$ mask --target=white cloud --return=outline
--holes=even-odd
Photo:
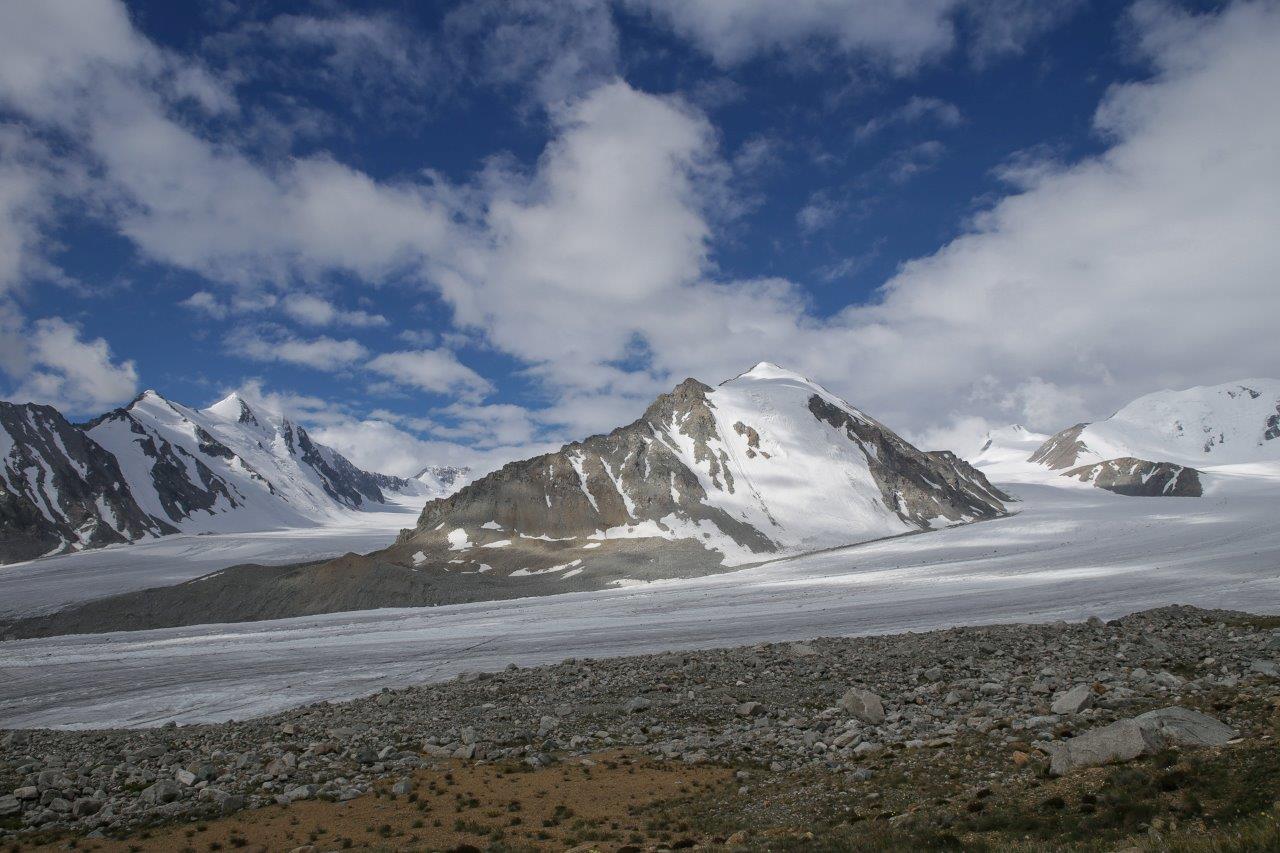
[[[360,310],[341,310],[325,299],[309,294],[295,293],[285,297],[282,302],[283,311],[296,321],[313,326],[343,325],[361,328],[384,326],[388,323],[385,317]]]
[[[309,339],[300,338],[277,327],[265,326],[257,329],[243,328],[234,331],[226,338],[227,351],[234,355],[256,361],[289,363],[329,372],[345,369],[368,357],[369,352],[363,345],[353,339],[336,339],[325,336]]]
[[[442,349],[425,349],[384,353],[372,359],[366,366],[368,370],[386,376],[399,383],[435,393],[447,393],[486,394],[492,390],[491,384],[472,369],[460,363],[452,352]]]
[[[703,50],[724,67],[764,55],[785,53],[814,62],[814,49],[839,52],[902,75],[951,52],[963,31],[969,33],[969,53],[979,62],[1023,50],[1027,43],[1067,17],[1082,4],[1082,0],[927,0],[786,0],[622,0],[624,7],[645,12]]]
[[[865,141],[893,126],[914,124],[925,121],[931,121],[943,127],[955,127],[963,122],[963,117],[959,109],[952,103],[933,97],[914,96],[900,107],[873,118],[859,126],[855,132],[855,141]]]
[[[201,290],[194,293],[187,298],[179,302],[179,305],[196,312],[207,315],[216,319],[224,319],[230,314],[230,309],[212,293],[205,290]]]
[[[677,99],[654,96],[615,80],[552,111],[553,140],[530,172],[493,166],[472,184],[456,187],[434,178],[386,184],[323,156],[267,165],[204,139],[173,119],[163,92],[169,64],[151,72],[146,50],[107,29],[106,45],[80,45],[90,59],[71,61],[63,44],[49,47],[60,58],[48,75],[0,81],[0,94],[35,121],[51,122],[82,143],[116,194],[120,229],[153,258],[252,289],[266,282],[318,281],[337,271],[376,281],[409,269],[438,287],[462,327],[522,361],[553,405],[534,420],[579,429],[613,425],[686,374],[715,382],[763,358],[795,366],[897,427],[921,432],[942,418],[1015,416],[1045,430],[1065,425],[1042,421],[1102,415],[1133,396],[1161,386],[1213,382],[1265,372],[1278,360],[1272,319],[1280,314],[1280,246],[1272,237],[1280,223],[1274,187],[1280,186],[1280,113],[1271,108],[1280,81],[1280,10],[1273,3],[1237,2],[1221,12],[1192,17],[1152,4],[1139,4],[1134,30],[1154,70],[1151,79],[1115,86],[1097,112],[1096,125],[1106,150],[1097,156],[1019,169],[1019,185],[938,252],[905,264],[870,304],[852,305],[833,317],[818,316],[797,284],[779,278],[726,280],[711,261],[715,230],[734,208],[724,188],[730,171],[707,117]],[[903,69],[948,48],[958,5],[921,3],[927,28],[894,32],[872,13],[852,36],[830,23],[857,5],[813,2],[743,6],[743,22],[725,24],[725,60],[808,38],[819,26]],[[413,388],[478,395],[489,385],[447,351],[425,349],[378,355],[369,369]],[[936,161],[938,146],[891,164],[903,178]],[[693,37],[722,34],[715,10],[686,24]],[[348,347],[345,364],[362,361],[358,342],[319,340]],[[768,15],[785,16],[771,37],[758,27]],[[329,356],[306,349],[303,360]]]
[[[136,395],[138,379],[134,361],[114,361],[110,347],[104,339],[83,340],[80,326],[55,317],[37,320],[25,328],[16,315],[9,313],[0,318],[0,330],[25,344],[17,348],[5,347],[0,364],[19,384],[7,397],[15,401],[47,403],[70,413],[95,412],[121,403]]]
[[[600,0],[472,0],[451,11],[444,21],[444,42],[461,74],[496,85],[528,88],[536,103],[551,106],[576,96],[615,76],[619,64],[617,34],[607,3]]]

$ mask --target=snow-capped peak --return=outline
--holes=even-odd
[[[818,387],[813,381],[795,372],[782,367],[772,362],[760,361],[749,370],[721,383],[721,387],[727,385],[744,380],[751,381],[761,381],[780,380],[796,382],[801,384]]]
[[[259,424],[256,414],[245,399],[237,391],[232,393],[203,411],[225,421]]]

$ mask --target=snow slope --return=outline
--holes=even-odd
[[[1203,499],[1124,497],[1088,487],[1012,485],[1021,501],[1018,515],[769,563],[731,573],[568,595],[409,610],[368,611],[255,623],[0,643],[0,726],[92,727],[238,719],[311,702],[355,697],[385,688],[448,678],[461,671],[555,662],[569,656],[608,656],[813,637],[924,630],[962,624],[1114,617],[1134,610],[1176,603],[1280,613],[1280,464],[1217,468]]]
[[[1103,421],[1068,428],[1047,441],[1038,457],[1052,468],[1063,469],[1123,457],[1172,462],[1198,468],[1213,465],[1225,465],[1280,460],[1280,379],[1248,379],[1214,386],[1201,386],[1179,391],[1166,390],[1139,397]]]
[[[967,460],[992,480],[1023,481],[1028,471],[1035,471],[1036,466],[1028,465],[1028,459],[1050,436],[1032,431],[1019,424],[1012,424],[987,432],[977,454]]]

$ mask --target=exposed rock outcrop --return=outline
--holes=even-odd
[[[1131,458],[1119,458],[1079,467],[1066,472],[1061,476],[1071,477],[1109,491],[1124,495],[1156,497],[1161,496],[1199,497],[1203,494],[1200,473],[1196,469],[1165,462],[1156,462]]]

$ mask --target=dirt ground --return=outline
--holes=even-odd
[[[246,811],[221,819],[177,823],[147,830],[124,839],[79,838],[73,842],[75,850],[179,853],[185,851],[399,850],[456,851],[502,848],[513,850],[564,850],[595,841],[600,849],[615,851],[633,845],[648,846],[643,811],[664,799],[709,793],[732,783],[732,770],[653,761],[612,753],[594,757],[592,766],[574,762],[536,769],[520,766],[451,764],[445,769],[419,771],[413,778],[414,793],[402,796],[391,795],[391,780],[375,792],[345,803],[303,801]],[[13,849],[49,851],[70,849],[67,840]]]

